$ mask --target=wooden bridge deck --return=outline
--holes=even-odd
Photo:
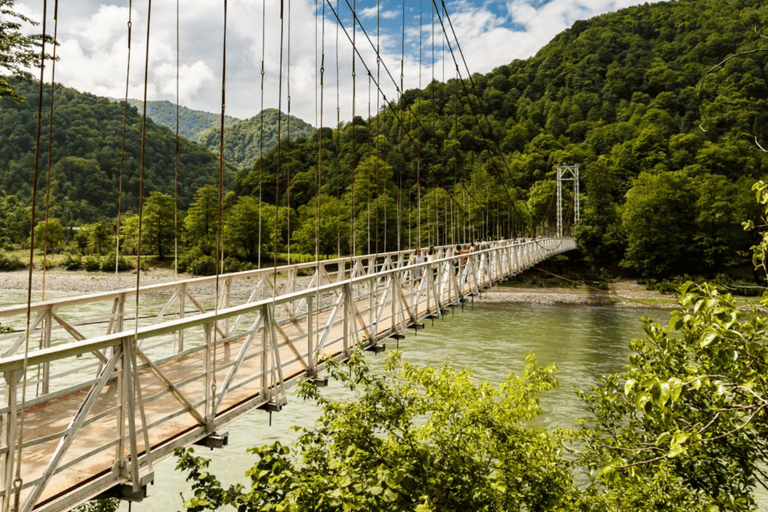
[[[208,278],[36,304],[28,336],[23,332],[0,336],[0,346],[7,349],[0,363],[4,378],[4,401],[0,413],[0,496],[4,510],[65,510],[110,489],[135,497],[152,474],[152,463],[172,453],[175,448],[205,439],[236,418],[257,407],[281,407],[285,389],[304,377],[314,377],[322,368],[323,357],[346,358],[356,346],[368,349],[384,338],[403,333],[426,316],[440,315],[444,308],[538,262],[576,247],[572,239],[546,239],[521,243],[506,243],[468,255],[454,254],[450,248],[441,248],[439,261],[409,266],[410,251],[221,276],[219,282]],[[127,297],[139,293],[163,294],[162,299],[139,311],[126,311]],[[27,307],[0,308],[0,319],[5,326],[19,321]],[[233,283],[247,279],[251,286],[247,299],[236,299]],[[79,311],[93,303],[109,311],[83,316]],[[190,292],[205,286],[220,291],[218,295]],[[22,352],[28,338],[36,343],[26,357]],[[298,279],[304,268],[314,271],[312,279]],[[414,281],[419,269],[426,271],[421,281]],[[20,481],[15,467],[21,456]],[[93,330],[107,325],[106,335]],[[196,315],[187,310],[192,303]]]

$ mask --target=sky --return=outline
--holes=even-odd
[[[459,44],[471,73],[486,73],[501,65],[532,56],[550,40],[577,21],[645,2],[629,0],[445,0],[445,9],[441,0],[244,0],[154,0],[148,12],[149,0],[59,0],[57,31],[59,61],[55,65],[56,82],[81,91],[114,98],[125,98],[127,82],[129,98],[143,99],[146,72],[148,99],[177,102],[191,109],[221,113],[223,77],[225,114],[246,120],[266,108],[279,108],[290,113],[315,126],[336,126],[337,119],[349,121],[354,113],[365,118],[397,98],[402,68],[404,90],[426,86],[433,78],[442,82],[457,76],[450,48],[456,53],[462,78],[468,73],[458,53]],[[13,9],[35,20],[43,20],[43,0],[17,0]],[[53,33],[53,0],[49,0],[47,32]],[[224,5],[226,1],[226,53],[224,49]],[[352,39],[357,50],[354,81]],[[150,22],[148,62],[146,48],[148,18]],[[377,67],[376,46],[382,59]],[[51,65],[47,68],[46,81],[50,80]]]

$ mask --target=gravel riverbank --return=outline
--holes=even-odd
[[[610,305],[615,307],[636,308],[654,308],[671,309],[676,307],[675,297],[646,290],[644,286],[632,281],[622,281],[611,284],[609,290],[602,290],[582,285],[576,288],[534,287],[507,286],[503,285],[492,287],[475,300],[482,303],[524,303],[547,304],[596,305]]]
[[[675,307],[674,297],[645,290],[643,286],[631,281],[622,281],[611,284],[609,291],[583,286],[572,288],[494,286],[474,300],[480,303],[512,303],[612,305],[618,307],[654,307],[671,308]],[[70,296],[132,288],[136,286],[136,275],[133,271],[116,275],[112,273],[77,271],[52,270],[45,273],[45,289],[56,297]],[[28,286],[28,271],[0,272],[0,293],[25,293]],[[187,274],[181,274],[177,277],[171,269],[154,269],[141,274],[141,286],[192,278]],[[32,287],[38,297],[43,285],[43,273],[37,270],[33,274]]]

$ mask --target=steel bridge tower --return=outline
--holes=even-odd
[[[579,188],[579,169],[578,164],[572,165],[560,164],[557,168],[557,238],[563,238],[562,201],[562,181],[573,181],[575,223],[579,223],[580,217]]]

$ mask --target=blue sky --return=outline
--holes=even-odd
[[[283,111],[287,110],[289,19],[290,23],[290,79],[291,113],[316,126],[321,122],[319,103],[323,100],[322,125],[335,125],[337,116],[337,76],[338,72],[338,107],[342,121],[352,118],[352,52],[350,43],[331,10],[337,10],[342,24],[351,36],[353,23],[350,6],[355,4],[360,22],[375,46],[379,43],[382,60],[399,84],[403,35],[403,1],[395,0],[328,0],[323,18],[322,0],[283,0],[283,84],[280,96],[280,0],[228,0],[226,88],[226,113],[241,118],[252,117],[263,108],[277,108],[281,96]],[[59,0],[59,62],[56,67],[56,81],[85,92],[120,98],[125,95],[129,14],[132,25],[130,96],[137,99],[143,96],[147,0],[127,0]],[[577,21],[645,2],[634,0],[446,0],[445,5],[472,73],[486,73],[503,64],[530,57],[555,36]],[[180,104],[190,108],[212,112],[221,111],[223,3],[210,0],[180,0]],[[426,85],[434,77],[439,80],[454,78],[455,69],[431,0],[405,0],[405,89]],[[151,15],[148,88],[148,99],[176,101],[176,1],[154,0]],[[357,61],[357,115],[368,115],[368,81],[365,68]],[[376,78],[376,53],[358,26],[356,44],[362,57]],[[17,0],[15,8],[34,19],[42,19],[42,0]],[[396,98],[395,86],[381,67],[381,83],[386,97]],[[323,50],[325,54],[322,99],[318,82]],[[373,88],[371,108],[385,104]],[[262,54],[264,65],[264,95],[261,88]],[[49,27],[52,31],[52,0],[49,9]]]

